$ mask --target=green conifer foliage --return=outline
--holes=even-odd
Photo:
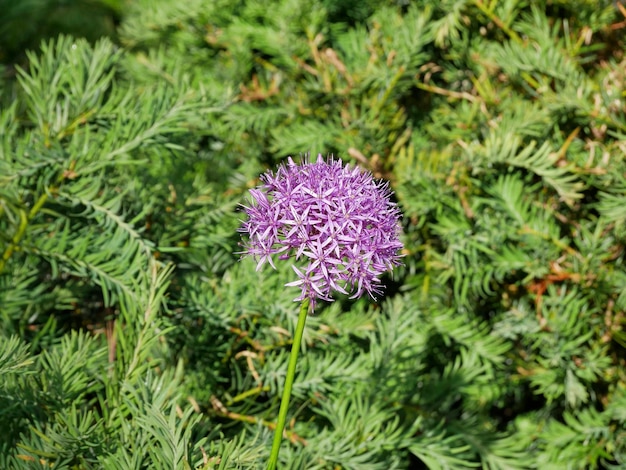
[[[617,469],[626,466],[626,157],[626,60],[623,55],[626,10],[620,2],[485,0],[331,2],[314,0],[262,1],[136,0],[104,2],[122,18],[111,37],[92,42],[66,34],[47,39],[20,60],[4,55],[0,81],[0,425],[0,469],[249,469],[266,467],[298,309],[289,265],[256,273],[253,260],[238,260],[241,204],[262,173],[290,155],[331,153],[389,180],[403,214],[404,266],[388,277],[385,298],[322,302],[307,321],[279,469]],[[19,27],[11,15],[0,33]]]

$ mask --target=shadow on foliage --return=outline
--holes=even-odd
[[[70,2],[61,0],[22,0],[18,2],[11,0],[0,0],[0,10],[2,14],[0,18],[0,62],[7,64],[22,64],[25,60],[25,50],[38,49],[42,40],[55,37],[62,33],[84,38],[92,42],[103,36],[107,36],[115,39],[115,28],[121,17],[124,0],[75,0]]]

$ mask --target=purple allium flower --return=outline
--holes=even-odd
[[[332,300],[331,293],[335,291],[357,298],[367,292],[371,297],[382,292],[381,274],[400,264],[398,251],[404,246],[399,240],[400,226],[400,212],[396,204],[390,201],[391,192],[387,183],[376,182],[370,173],[348,165],[344,167],[341,160],[324,161],[320,153],[316,162],[310,162],[307,157],[299,166],[289,157],[287,165],[281,165],[276,173],[268,172],[261,176],[262,186],[250,190],[252,198],[250,206],[243,206],[248,216],[239,231],[248,234],[249,239],[243,243],[245,255],[251,255],[258,261],[257,272],[267,261],[275,270],[274,255],[280,260],[294,259],[293,268],[299,280],[285,284],[300,287],[301,294],[296,301],[309,297],[313,305],[316,299]]]

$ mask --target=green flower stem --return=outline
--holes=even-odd
[[[294,379],[296,370],[297,359],[301,344],[310,301],[307,297],[302,302],[300,309],[298,320],[294,336],[288,366],[287,373],[278,416],[270,457],[267,469],[272,470],[276,469],[283,432],[285,426],[288,408]]]

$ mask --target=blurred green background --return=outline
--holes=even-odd
[[[7,64],[20,63],[25,60],[24,50],[38,48],[42,40],[55,37],[61,33],[69,34],[78,37],[83,37],[92,42],[103,36],[108,36],[115,40],[115,29],[120,20],[127,0],[0,0],[0,58],[0,62]]]

